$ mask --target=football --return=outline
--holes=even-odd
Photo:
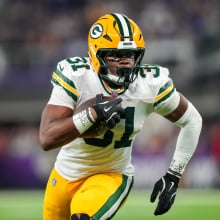
[[[107,131],[108,129],[107,125],[103,122],[95,122],[89,129],[82,134],[81,133],[80,137],[85,138],[92,138],[100,135]],[[75,109],[74,114],[79,112],[83,110],[89,108],[87,107],[92,107],[95,103],[96,99],[95,97],[86,101],[79,106]],[[114,99],[115,99],[115,97],[109,96],[103,96],[103,102],[106,101],[110,101]]]

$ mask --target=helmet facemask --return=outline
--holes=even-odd
[[[100,49],[97,53],[97,57],[101,65],[100,64],[100,69],[99,74],[100,78],[108,82],[109,86],[115,88],[121,87],[124,86],[126,90],[132,82],[136,79],[141,60],[142,60],[144,53],[144,49]],[[130,66],[126,65],[121,65],[117,66],[115,65],[111,65],[111,62],[116,63],[120,61],[121,60],[122,60],[129,62],[134,62],[134,65]],[[112,72],[111,68],[115,68],[114,72]],[[108,62],[108,58],[113,61]]]

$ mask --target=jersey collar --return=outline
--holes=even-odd
[[[117,96],[125,92],[126,90],[124,86],[120,87],[122,88],[117,89],[113,89],[107,84],[109,83],[107,83],[103,80],[100,78],[99,78],[104,88],[107,93],[113,96],[113,95]]]

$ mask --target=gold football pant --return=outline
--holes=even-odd
[[[84,213],[90,216],[94,220],[98,220],[111,219],[116,213],[120,207],[127,197],[133,184],[133,177],[128,176],[117,173],[110,173],[98,174],[73,182],[67,180],[62,177],[53,169],[49,178],[46,189],[44,201],[43,214],[43,220],[70,220],[72,215],[79,213]]]

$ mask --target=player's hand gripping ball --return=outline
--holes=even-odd
[[[115,124],[119,122],[121,118],[124,113],[124,109],[122,108],[120,104],[122,100],[121,98],[117,98],[110,96],[103,96],[102,94],[98,94],[93,98],[86,101],[76,108],[74,114],[86,109],[90,107],[93,107],[97,114],[97,121],[86,131],[82,134],[81,133],[80,137],[87,138],[92,138],[100,135],[105,133],[108,130],[114,128]]]

